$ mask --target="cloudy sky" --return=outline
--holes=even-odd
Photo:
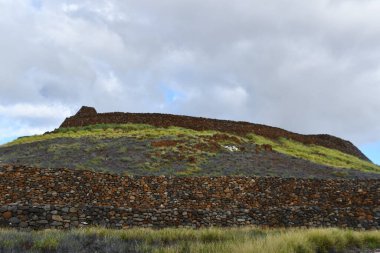
[[[328,133],[350,140],[361,148],[373,161],[380,163],[380,0],[316,0],[312,1],[294,0],[269,1],[249,0],[135,0],[86,0],[76,1],[48,0],[0,0],[0,144],[19,136],[39,133],[56,128],[67,116],[76,112],[82,104],[93,106],[99,111],[160,112],[250,121],[276,126],[300,133]]]

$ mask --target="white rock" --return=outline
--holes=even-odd
[[[240,150],[235,146],[233,144],[232,146],[227,145],[225,146],[224,147],[224,148],[231,152],[236,152]]]

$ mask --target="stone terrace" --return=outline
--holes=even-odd
[[[1,165],[0,170],[0,213],[0,225],[7,226],[42,228],[52,227],[65,228],[91,224],[103,225],[109,227],[151,226],[156,227],[179,226],[223,226],[246,225],[283,226],[331,226],[368,228],[380,228],[380,180],[331,180],[242,177],[126,177],[80,170],[58,169],[43,169],[9,165]]]

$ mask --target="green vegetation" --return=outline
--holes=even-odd
[[[309,145],[283,138],[274,140],[250,133],[245,137],[213,131],[198,131],[177,127],[164,128],[141,124],[99,124],[82,127],[72,128],[60,128],[46,134],[20,138],[2,146],[9,147],[22,144],[39,142],[61,138],[70,138],[74,139],[89,138],[96,141],[105,139],[127,137],[147,141],[153,145],[149,146],[123,146],[117,147],[116,156],[121,158],[112,157],[112,159],[118,159],[129,166],[140,163],[151,171],[159,173],[160,169],[170,167],[174,162],[185,164],[186,169],[176,170],[173,174],[187,176],[203,174],[200,168],[210,159],[225,149],[224,145],[239,146],[244,143],[269,144],[277,152],[310,161],[315,163],[338,168],[349,168],[366,172],[380,173],[380,167],[351,155],[346,154],[337,150],[315,145]],[[98,158],[111,147],[110,143],[98,143],[94,146],[82,148],[82,144],[78,142],[69,145],[63,144],[52,144],[47,149],[50,159],[57,157],[57,161],[61,160],[62,155],[81,151],[85,153],[85,159],[89,154],[99,156],[85,164],[85,167],[108,167],[109,160]],[[150,163],[144,165],[141,161],[133,158],[131,154],[146,152],[150,153],[144,159]],[[36,151],[30,150],[23,153],[24,157],[33,157]],[[335,176],[344,177],[348,176],[343,172],[336,172]],[[154,141],[167,141],[167,143],[157,143],[153,146]],[[83,165],[81,161],[77,167]]]
[[[258,135],[252,134],[248,134],[247,138],[255,143],[260,145],[264,144],[268,144],[272,146],[273,150],[291,156],[311,161],[315,163],[340,168],[349,168],[358,170],[366,172],[380,172],[380,167],[374,164],[360,159],[356,157],[342,152],[337,150],[315,145],[307,145],[302,143],[287,139],[281,138],[277,140],[272,140]]]
[[[23,144],[39,142],[61,138],[70,138],[74,139],[85,138],[90,138],[96,140],[125,137],[134,138],[138,140],[147,140],[152,144],[148,147],[142,146],[122,146],[117,148],[117,155],[121,158],[115,158],[129,165],[135,161],[133,157],[130,157],[130,152],[147,152],[144,163],[141,159],[139,162],[144,170],[151,172],[160,173],[161,168],[167,168],[179,163],[184,165],[176,168],[173,172],[174,175],[185,176],[198,175],[202,171],[198,165],[215,155],[218,150],[227,140],[218,140],[218,144],[214,141],[214,150],[210,151],[209,143],[214,135],[222,134],[216,131],[197,131],[189,129],[177,127],[160,128],[149,125],[137,124],[101,124],[75,128],[60,128],[50,133],[36,136],[23,137],[5,145],[7,147]],[[79,142],[65,146],[65,144],[50,144],[47,150],[53,157],[57,153],[58,159],[63,154],[67,154],[72,150],[76,150],[81,149],[86,155],[86,162],[81,161],[74,167],[78,169],[82,165],[87,168],[103,168],[107,166],[107,161],[102,157],[104,152],[112,146],[110,143],[101,143],[88,147],[82,148]],[[243,138],[225,134],[222,136],[231,137],[238,141]],[[235,143],[228,139],[228,143]],[[96,155],[96,157],[91,157],[87,155]]]
[[[80,143],[74,143],[72,144],[54,144],[49,146],[47,150],[50,153],[56,153],[63,152],[69,150],[79,150],[80,148]]]
[[[219,253],[228,252],[251,252],[270,253],[274,252],[283,253],[343,252],[348,249],[375,249],[380,247],[380,231],[355,231],[332,228],[326,229],[262,229],[250,227],[243,228],[210,228],[197,230],[184,228],[180,229],[170,228],[157,230],[137,228],[122,230],[114,230],[102,228],[91,228],[77,229],[68,231],[50,230],[27,232],[5,229],[0,229],[0,251],[19,252],[95,252],[151,252],[215,252]]]
[[[185,169],[187,170],[177,172],[176,175],[181,176],[193,176],[201,172],[202,169],[196,166],[190,166]]]
[[[219,132],[216,131],[197,131],[189,129],[177,127],[160,128],[149,125],[139,124],[99,124],[97,125],[93,125],[75,128],[59,128],[52,132],[42,135],[38,135],[19,138],[11,142],[4,145],[5,146],[10,146],[20,144],[31,143],[39,141],[49,140],[59,138],[75,138],[90,137],[100,139],[108,138],[131,137],[144,139],[147,138],[153,139],[163,137],[170,137],[174,139],[181,138],[192,137],[211,136]]]

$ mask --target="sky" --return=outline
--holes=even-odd
[[[100,112],[114,111],[135,112],[158,112],[247,121],[275,126],[303,134],[328,133],[353,142],[375,162],[380,164],[380,14],[380,0],[283,0],[279,1],[239,0],[234,1],[226,0],[95,0],[68,1],[56,0],[0,0],[0,144],[20,136],[42,133],[55,128],[67,117],[73,114],[83,105],[94,106]]]

